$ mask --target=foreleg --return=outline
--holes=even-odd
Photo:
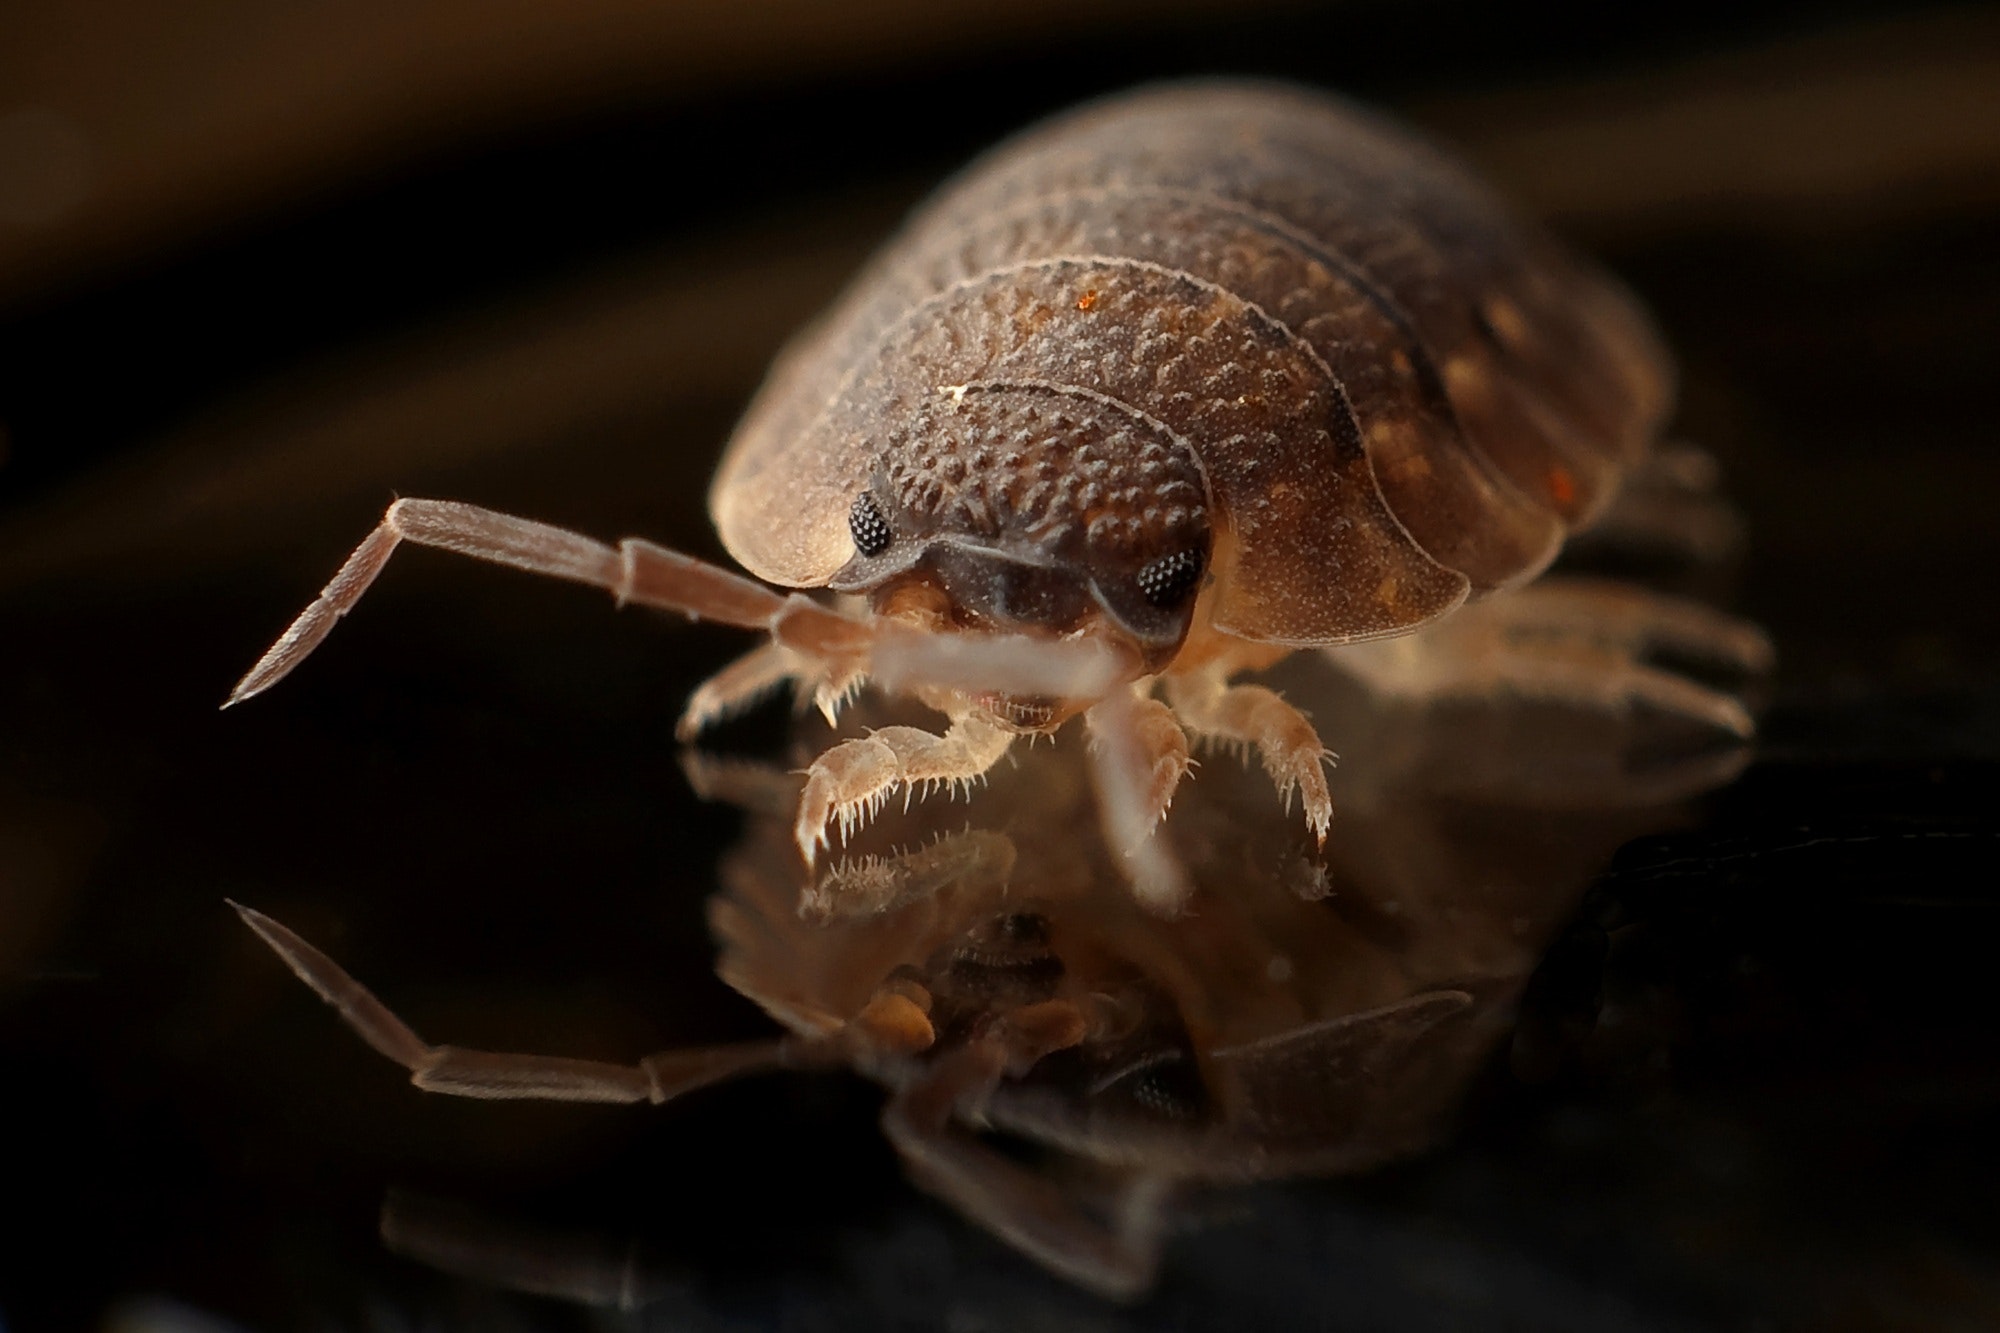
[[[795,825],[795,840],[809,865],[820,847],[827,845],[829,826],[837,824],[843,841],[873,816],[899,787],[909,794],[928,794],[939,785],[968,790],[1008,751],[1015,734],[973,712],[958,718],[943,736],[906,726],[885,727],[862,738],[839,743],[820,755],[810,766]]]

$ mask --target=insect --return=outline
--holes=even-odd
[[[463,1097],[662,1103],[710,1083],[772,1068],[852,1068],[888,1087],[881,1125],[918,1184],[1043,1265],[1104,1295],[1134,1297],[1151,1283],[1168,1226],[1191,1189],[1261,1179],[1354,1172],[1427,1147],[1510,1022],[1515,998],[1592,875],[1627,838],[1670,821],[1672,803],[1732,776],[1748,753],[1722,733],[1719,748],[1658,747],[1647,728],[1599,729],[1603,711],[1485,692],[1462,708],[1408,700],[1307,662],[1286,679],[1302,700],[1337,717],[1350,762],[1330,777],[1348,818],[1322,858],[1310,833],[1271,802],[1261,773],[1220,764],[1176,806],[1176,839],[1202,910],[1165,918],[1133,899],[1115,853],[1100,841],[1045,836],[1089,817],[1092,776],[1077,747],[1039,747],[997,774],[967,827],[939,831],[940,806],[885,811],[836,863],[806,872],[790,835],[798,776],[725,764],[696,767],[697,784],[752,811],[708,909],[723,980],[767,1011],[781,1036],[660,1053],[631,1065],[430,1045],[329,958],[267,915],[239,907],[245,921],[378,1051],[407,1068],[418,1088]],[[1455,661],[1473,636],[1522,622],[1522,607],[1485,603],[1419,638]],[[1656,601],[1650,642],[1751,633],[1715,613]],[[466,1241],[385,1225],[404,1251],[464,1269]],[[1523,592],[1545,628],[1579,608],[1545,584]],[[550,1262],[515,1256],[489,1265],[498,1277],[531,1272],[545,1291]],[[894,722],[884,700],[867,700],[858,721]],[[1618,603],[1604,601],[1581,620],[1600,624]]]
[[[812,760],[792,830],[808,860],[876,815],[892,794],[979,782],[1022,736],[1052,733],[1079,714],[1091,735],[1099,815],[1141,899],[1168,913],[1186,905],[1191,886],[1155,830],[1191,766],[1191,739],[1252,749],[1321,844],[1333,817],[1321,738],[1304,714],[1266,686],[1238,679],[1292,653],[1402,635],[1534,578],[1605,506],[1654,441],[1671,402],[1671,365],[1646,319],[1620,287],[1508,210],[1442,154],[1368,111],[1297,87],[1216,82],[1154,88],[1084,106],[995,149],[924,206],[826,315],[783,352],[732,438],[710,491],[711,512],[730,555],[768,585],[839,594],[837,603],[773,588],[638,539],[612,545],[461,503],[402,499],[231,695],[232,704],[270,687],[314,649],[406,540],[610,589],[618,599],[764,632],[767,640],[696,690],[681,720],[684,737],[787,682],[830,714],[866,680],[917,699],[948,719],[941,733],[903,724],[837,743]]]

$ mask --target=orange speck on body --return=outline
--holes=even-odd
[[[1098,300],[1098,292],[1093,289],[1084,292],[1077,298],[1076,307],[1079,311],[1088,311],[1092,309]]]
[[[1567,469],[1558,466],[1550,469],[1547,478],[1548,491],[1552,499],[1558,504],[1565,507],[1573,503],[1576,495],[1575,480]]]

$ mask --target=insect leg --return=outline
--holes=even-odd
[[[1745,763],[1755,722],[1741,695],[1772,663],[1770,643],[1756,628],[1705,607],[1622,585],[1564,578],[1479,603],[1406,639],[1347,645],[1327,655],[1378,697],[1424,709],[1449,708],[1447,728],[1461,755],[1450,763],[1451,781],[1461,787],[1592,808],[1671,801],[1724,782]],[[1533,745],[1513,741],[1465,748],[1474,734],[1532,726]]]
[[[1295,789],[1302,797],[1306,821],[1322,846],[1330,828],[1332,806],[1324,765],[1331,757],[1307,718],[1275,692],[1258,685],[1228,685],[1220,670],[1208,670],[1165,680],[1168,698],[1181,721],[1200,736],[1255,746],[1266,769],[1287,805]]]
[[[1550,580],[1467,608],[1436,626],[1403,639],[1351,645],[1331,651],[1332,660],[1383,696],[1434,699],[1500,694],[1565,703],[1622,715],[1639,706],[1746,740],[1755,727],[1741,700],[1674,669],[1678,663],[1748,679],[1769,671],[1774,656],[1768,639],[1753,626],[1703,606],[1626,585],[1583,579]]]
[[[747,1073],[802,1064],[797,1042],[781,1039],[651,1054],[633,1065],[540,1055],[499,1053],[428,1044],[331,959],[269,916],[232,902],[242,919],[375,1050],[412,1072],[411,1082],[422,1090],[472,1098],[625,1103],[664,1102],[689,1091]]]
[[[799,848],[810,865],[819,847],[827,845],[829,825],[838,823],[843,840],[879,810],[898,787],[923,789],[925,794],[938,785],[968,789],[1008,751],[1015,734],[973,712],[958,718],[943,736],[906,726],[891,726],[829,748],[810,766],[794,829]]]
[[[676,737],[683,742],[692,741],[699,733],[718,721],[750,706],[767,693],[808,669],[795,653],[775,642],[766,642],[742,656],[702,683],[691,694],[676,725]]]
[[[1671,440],[1658,446],[1625,480],[1604,512],[1586,529],[1572,537],[1568,553],[1609,554],[1659,559],[1663,557],[1680,566],[1704,567],[1722,564],[1740,550],[1744,535],[1743,519],[1718,491],[1718,468],[1714,458],[1693,444]]]
[[[639,539],[625,539],[616,548],[567,530],[457,502],[402,498],[389,507],[379,525],[358,547],[322,591],[233,689],[225,707],[268,689],[302,662],[359,600],[403,541],[431,546],[528,571],[600,587],[629,602],[796,639],[820,655],[864,653],[870,636],[865,625],[797,596],[788,597],[740,575]]]
[[[1193,892],[1176,854],[1163,836],[1158,825],[1188,764],[1185,735],[1164,705],[1124,688],[1105,697],[1084,715],[1091,738],[1092,770],[1104,835],[1114,856],[1119,856],[1136,896],[1148,907],[1169,916],[1183,910]]]

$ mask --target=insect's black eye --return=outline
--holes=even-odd
[[[889,547],[893,539],[893,533],[871,492],[863,491],[856,497],[849,514],[849,529],[857,550],[866,558],[878,555]]]
[[[1203,573],[1203,554],[1197,550],[1186,550],[1152,561],[1139,571],[1136,582],[1143,596],[1152,605],[1161,609],[1170,609],[1182,603],[1199,584]]]

